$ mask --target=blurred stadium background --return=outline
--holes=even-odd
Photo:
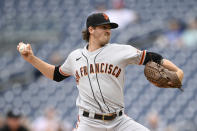
[[[34,122],[38,117],[42,116],[47,108],[52,107],[58,112],[59,119],[63,123],[70,123],[73,128],[77,120],[77,109],[75,103],[78,92],[76,87],[74,78],[67,79],[60,83],[48,80],[42,76],[29,64],[22,59],[16,49],[17,44],[21,41],[32,43],[34,54],[43,60],[53,64],[61,64],[72,50],[82,47],[86,44],[82,39],[81,32],[84,27],[86,18],[90,13],[100,10],[109,11],[115,9],[114,1],[96,0],[0,0],[0,117],[3,119],[8,111],[19,112],[24,115],[29,122],[29,126],[32,126]],[[185,74],[183,85],[184,93],[176,89],[159,89],[148,83],[143,74],[143,67],[133,66],[129,66],[126,73],[125,92],[125,101],[126,113],[135,120],[151,129],[157,128],[162,131],[197,131],[197,60],[196,62],[197,55],[197,25],[189,26],[192,20],[196,22],[197,10],[197,0],[125,0],[121,7],[135,12],[137,20],[129,22],[121,29],[112,31],[112,35],[111,42],[115,42],[125,44],[130,44],[140,49],[145,49],[159,53],[182,68]],[[176,21],[175,27],[171,30],[170,21]],[[186,40],[184,36],[188,32],[190,33]]]

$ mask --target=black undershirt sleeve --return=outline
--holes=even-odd
[[[59,71],[60,65],[58,66],[56,66],[54,71],[53,80],[57,82],[59,82],[65,79],[66,78],[70,77],[68,76],[66,76],[62,75]]]
[[[146,52],[146,55],[143,65],[147,65],[145,64],[149,62],[149,61],[153,61],[159,64],[162,64],[162,61],[163,57],[161,55],[154,52]]]

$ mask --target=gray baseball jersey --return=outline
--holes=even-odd
[[[91,52],[88,51],[86,46],[82,49],[78,49],[70,53],[70,54],[64,63],[59,70],[61,74],[68,74],[74,76],[76,79],[77,86],[79,93],[76,103],[80,110],[81,108],[90,112],[103,113],[110,113],[115,112],[124,108],[124,95],[123,88],[124,90],[125,72],[125,67],[129,64],[137,64],[141,65],[143,62],[147,51],[141,51],[129,45],[122,45],[113,43],[115,44],[107,44],[103,47],[95,51]]]

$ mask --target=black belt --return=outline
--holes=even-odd
[[[112,120],[116,118],[117,117],[117,113],[108,113],[110,114],[105,114],[103,115],[99,114],[95,114],[94,117],[94,119],[105,120]],[[83,116],[88,117],[89,117],[89,115],[90,113],[86,111],[83,111]],[[118,114],[118,116],[122,116],[123,112],[121,110]]]

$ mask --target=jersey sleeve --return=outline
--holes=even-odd
[[[68,76],[73,74],[72,71],[72,66],[73,68],[72,64],[73,66],[72,61],[71,57],[72,58],[71,54],[70,54],[65,61],[60,67],[59,70],[60,74],[65,75],[63,76]]]
[[[125,57],[126,61],[127,64],[131,64],[142,65],[146,56],[146,50],[144,50],[142,51],[130,45],[125,45],[124,50],[125,50],[124,52],[126,53]]]

